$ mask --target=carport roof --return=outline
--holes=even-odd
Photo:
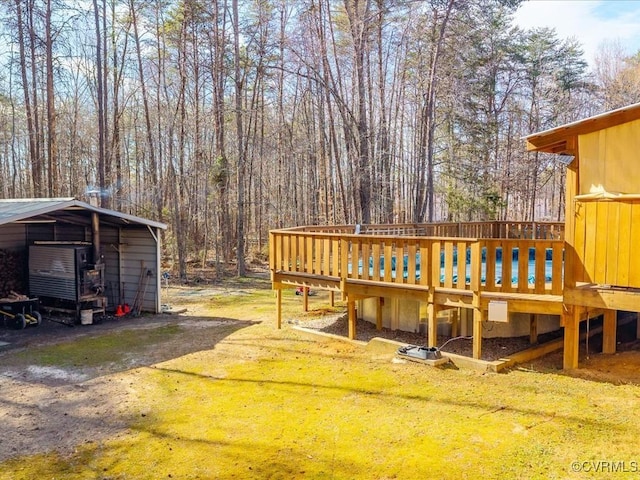
[[[156,228],[166,229],[166,224],[123,213],[90,205],[74,198],[50,198],[32,199],[0,199],[0,226],[16,222],[53,222],[58,221],[62,222],[91,225],[91,213],[95,212],[99,214],[101,221],[118,225],[138,224]]]

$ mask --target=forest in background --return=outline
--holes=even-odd
[[[577,39],[560,39],[553,29],[517,29],[511,16],[521,1],[515,0],[0,0],[0,194],[1,198],[99,196],[101,206],[168,223],[162,244],[181,278],[186,275],[188,261],[223,266],[232,261],[239,275],[244,275],[248,259],[264,257],[269,229],[299,225],[487,220],[560,221],[564,213],[564,167],[555,156],[526,152],[521,137],[640,100],[640,56],[623,51],[618,43],[603,44],[590,68]]]

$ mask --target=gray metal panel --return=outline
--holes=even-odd
[[[0,199],[0,225],[27,219],[41,215],[51,214],[57,211],[68,210],[66,211],[80,210],[90,212],[95,212],[105,217],[111,217],[120,221],[123,225],[138,224],[158,228],[166,229],[166,225],[161,223],[124,213],[92,206],[92,205],[77,200],[73,198],[55,198],[51,199]]]
[[[157,287],[159,274],[158,270],[157,253],[158,246],[154,237],[147,228],[127,228],[122,230],[122,243],[121,249],[122,261],[122,275],[121,279],[124,289],[125,302],[132,304],[138,291],[140,296],[144,296],[142,307],[144,311],[156,312],[159,292]],[[147,270],[151,271],[151,276],[146,275]]]
[[[92,242],[92,235],[90,227],[85,227],[78,225],[56,224],[55,229],[55,241],[68,242]]]
[[[124,300],[120,297],[119,252],[118,228],[101,224],[100,227],[100,250],[105,266],[104,274],[105,288],[105,294],[108,303],[108,307],[114,307],[119,304],[123,304]]]
[[[0,249],[15,250],[21,250],[25,248],[25,242],[26,228],[24,224],[10,224],[5,226],[0,227]]]
[[[73,204],[75,200],[72,198],[59,198],[55,199],[4,199],[0,200],[0,224],[9,223],[28,218],[68,206]]]
[[[93,247],[61,245],[30,245],[29,250],[29,291],[32,296],[47,297],[76,301],[79,297],[78,287],[79,283],[78,275],[79,269],[78,261],[79,255],[84,256],[88,262]]]
[[[37,245],[31,245],[29,251],[29,269],[30,273],[57,278],[70,278],[74,279],[76,276],[75,249],[71,248],[62,248],[53,246]]]
[[[32,296],[43,297],[47,297],[72,301],[77,301],[76,290],[76,278],[71,279],[59,277],[46,276],[30,273],[29,278],[29,291]]]
[[[27,225],[27,244],[31,244],[35,242],[42,241],[51,241],[55,240],[55,235],[54,224],[35,224],[31,225]],[[3,225],[1,228],[5,228]]]
[[[76,242],[91,242],[91,229],[80,225],[74,225],[58,223],[49,223],[45,224],[27,224],[27,244],[32,244],[36,242],[43,241]],[[9,226],[0,226],[0,230]]]

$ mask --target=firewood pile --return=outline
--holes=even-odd
[[[13,298],[14,301],[17,300],[16,295],[22,295],[26,290],[25,272],[26,268],[26,256],[24,251],[20,251],[0,249],[0,297],[5,298]]]

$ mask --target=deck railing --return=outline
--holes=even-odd
[[[526,239],[526,232],[533,232],[548,237],[561,236],[562,229],[550,224],[533,224],[500,222],[490,225],[477,223],[467,228],[486,231],[490,228],[504,232],[520,232],[521,238],[488,238],[449,236],[429,236],[415,235],[416,231],[431,225],[368,226],[356,234],[356,227],[308,227],[270,231],[270,265],[272,272],[309,275],[337,280],[353,280],[372,282],[463,290],[513,293],[562,294],[564,242],[558,238]],[[434,231],[454,231],[453,223],[434,226]],[[390,235],[391,228],[396,230]]]
[[[386,235],[397,236],[461,237],[467,238],[490,239],[508,238],[515,239],[537,239],[564,240],[564,222],[529,222],[495,221],[493,222],[455,222],[416,224],[346,225],[322,226],[312,226],[296,227],[286,230],[291,231],[298,231],[324,233]]]

